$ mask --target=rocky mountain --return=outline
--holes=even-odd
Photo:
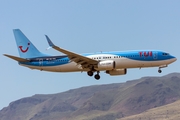
[[[130,116],[128,117],[117,119],[118,120],[180,120],[180,114],[179,116],[180,110],[180,100],[177,101],[170,104],[155,108],[153,108],[142,113],[135,115]]]
[[[180,99],[180,73],[173,73],[168,75],[160,77],[144,77],[140,79],[136,80],[128,81],[124,83],[113,84],[84,87],[67,91],[62,93],[47,95],[35,95],[31,97],[23,98],[14,102],[10,103],[8,107],[3,108],[0,112],[0,120],[61,120],[110,120],[114,120],[141,113],[149,109],[154,108],[168,104],[176,101]]]

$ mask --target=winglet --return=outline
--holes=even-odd
[[[47,35],[45,35],[45,36],[50,47],[54,47],[55,46],[52,41],[51,41]]]

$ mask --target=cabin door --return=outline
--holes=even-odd
[[[43,66],[43,59],[39,59],[39,66]]]

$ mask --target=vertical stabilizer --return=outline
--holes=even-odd
[[[13,31],[15,38],[19,54],[21,58],[30,58],[39,57],[46,56],[40,52],[39,51],[31,42],[21,31],[22,30],[16,29],[13,30]]]

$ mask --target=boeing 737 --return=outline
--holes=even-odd
[[[89,76],[95,76],[93,77],[97,80],[101,79],[99,74],[101,70],[108,74],[113,76],[116,75],[124,75],[127,73],[127,69],[132,68],[158,67],[158,72],[160,73],[162,72],[161,68],[167,67],[170,64],[176,61],[176,57],[173,56],[166,52],[165,52],[158,50],[141,50],[127,51],[105,52],[92,53],[80,54],[75,53],[57,46],[51,41],[47,35],[45,35],[46,38],[50,48],[53,48],[58,51],[65,54],[66,55],[53,56],[47,55],[40,52],[24,34],[18,29],[14,29],[13,31],[15,38],[18,50],[20,57],[4,54],[6,56],[14,60],[15,60],[22,66],[43,71],[58,72],[82,72],[86,71]]]

